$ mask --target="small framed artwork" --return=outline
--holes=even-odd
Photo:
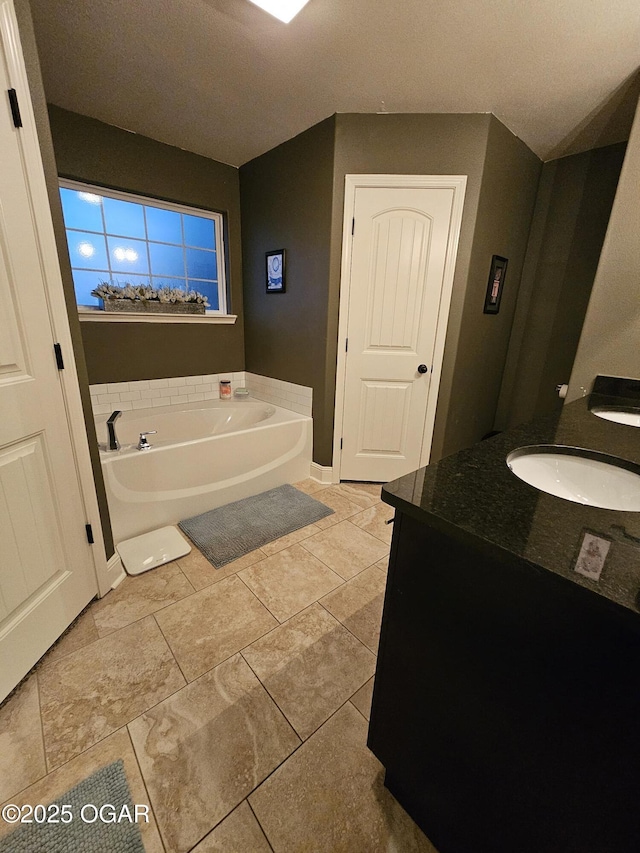
[[[508,259],[497,255],[493,255],[485,299],[484,310],[484,314],[496,314],[499,312],[508,262]]]
[[[266,293],[284,293],[286,288],[285,268],[286,254],[284,249],[266,252]]]

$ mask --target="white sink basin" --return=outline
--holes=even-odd
[[[640,469],[611,456],[581,449],[557,446],[544,445],[520,448],[511,452],[507,457],[507,465],[514,474],[530,485],[549,494],[574,502],[601,508],[628,511],[640,511]]]
[[[622,424],[640,427],[640,413],[608,407],[595,407],[590,411],[598,417]]]

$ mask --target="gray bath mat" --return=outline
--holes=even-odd
[[[315,522],[333,513],[332,509],[290,485],[284,485],[254,496],[232,503],[180,522],[179,526],[217,569],[265,544]]]
[[[24,824],[0,840],[0,853],[144,853],[139,824],[123,819],[117,820],[122,815],[122,806],[127,805],[134,821],[135,815],[122,761],[120,760],[102,768],[53,802],[58,806],[67,805],[71,808],[57,813],[59,823],[36,823]],[[91,806],[107,806],[114,806],[114,811],[105,809],[103,815],[108,818],[114,812],[117,822],[102,822],[99,817],[91,823],[96,813]],[[46,811],[46,816],[53,817],[56,810],[49,807]],[[65,821],[70,813],[73,819],[65,824],[61,820],[63,814]],[[31,819],[36,819],[40,816],[35,812]]]

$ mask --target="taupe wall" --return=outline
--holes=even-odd
[[[313,387],[314,459],[322,464],[330,465],[333,409],[327,407],[326,353],[328,344],[329,273],[335,119],[331,117],[240,168],[242,219],[245,317],[246,370]],[[265,290],[265,251],[286,248],[286,293],[268,295]]]
[[[29,86],[44,169],[60,263],[65,297],[86,426],[101,518],[101,522],[107,558],[114,553],[111,529],[88,386],[88,379],[71,271],[69,264],[63,220],[58,188],[58,178],[47,112],[47,108],[30,8],[28,0],[14,0]]]
[[[590,390],[596,375],[601,374],[640,378],[640,108],[639,104],[628,144],[606,235],[571,376],[568,401],[582,395],[582,388]]]
[[[449,355],[455,362],[441,454],[446,455],[473,444],[494,428],[497,408],[505,365],[541,168],[541,162],[528,147],[495,118],[491,116],[483,174],[457,350]],[[483,310],[491,261],[493,254],[507,257],[508,263],[500,309],[497,315],[484,314]]]
[[[462,174],[468,177],[450,313],[433,445],[433,459],[439,458],[442,453],[455,357],[457,349],[478,206],[490,119],[490,115],[381,115],[339,114],[337,118],[332,243],[332,253],[327,360],[328,389],[332,392],[326,403],[333,410],[335,390],[335,376],[344,200],[344,180],[346,174]]]
[[[314,387],[314,460],[330,466],[332,458],[344,189],[345,174],[465,174],[468,178],[433,446],[433,459],[477,441],[493,425],[541,162],[495,118],[489,115],[386,115],[338,114],[241,168],[246,329],[246,369]],[[481,314],[492,253],[510,258],[509,275],[500,313],[496,318]],[[288,250],[288,293],[278,296],[264,294],[264,251],[283,247]]]
[[[225,213],[228,231],[228,261],[227,270],[230,286],[230,311],[239,315],[235,325],[82,323],[82,335],[90,384],[243,370],[244,366],[244,349],[239,176],[235,168],[59,108],[52,105],[49,110],[52,137],[59,174],[65,177]]]
[[[526,258],[522,285],[515,316],[499,409],[498,427],[507,428],[560,409],[563,403],[555,391],[556,385],[568,382],[571,372],[625,153],[626,143],[613,145],[544,163]]]
[[[432,461],[472,443],[492,428],[508,344],[511,318],[514,310],[541,162],[492,115],[337,115],[330,315],[327,372],[335,361],[340,269],[341,237],[345,173],[467,174],[468,181],[447,333],[432,452]],[[499,316],[490,316],[482,313],[492,254],[502,254],[509,258],[509,269]]]

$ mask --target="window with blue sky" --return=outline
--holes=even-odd
[[[60,181],[60,192],[77,302],[79,306],[97,307],[99,302],[90,292],[101,283],[148,285],[198,291],[207,297],[209,311],[226,312],[222,236],[222,218],[220,214],[188,208],[68,181]]]

